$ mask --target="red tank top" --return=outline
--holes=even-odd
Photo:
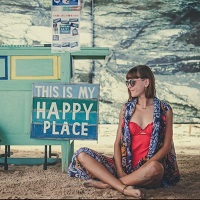
[[[137,165],[140,159],[141,159],[147,155],[148,153],[150,141],[151,136],[153,127],[153,122],[149,124],[143,129],[139,126],[138,125],[137,123],[133,122],[129,122],[129,128],[131,137],[131,141],[132,159],[132,165],[133,167]]]

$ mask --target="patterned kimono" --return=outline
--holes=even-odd
[[[142,166],[145,162],[155,155],[158,150],[163,146],[164,140],[164,136],[166,124],[166,119],[165,114],[167,110],[171,109],[170,105],[164,101],[160,101],[157,97],[154,97],[154,105],[153,126],[153,130],[151,136],[148,154],[138,162],[138,163],[133,169],[132,165],[131,142],[130,132],[128,126],[131,117],[133,112],[134,112],[135,106],[137,102],[137,98],[127,102],[126,105],[126,109],[124,113],[124,126],[122,129],[121,145],[122,165],[124,171],[128,174],[136,170]],[[88,148],[84,147],[77,150],[73,156],[72,161],[67,171],[68,175],[72,177],[82,178],[86,180],[93,178],[95,179],[81,164],[77,159],[77,155],[82,152],[86,153],[95,159],[107,168],[107,170],[111,172],[117,178],[116,168],[114,158],[110,158],[102,154]],[[164,175],[161,184],[162,187],[167,187],[176,184],[180,180],[180,176],[177,164],[175,151],[174,146],[172,141],[171,149],[170,151],[161,162],[164,168]]]

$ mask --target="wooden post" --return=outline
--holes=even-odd
[[[191,136],[192,124],[189,124],[189,136]]]

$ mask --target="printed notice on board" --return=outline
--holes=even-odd
[[[33,83],[33,87],[32,92],[33,96],[32,109],[31,132],[31,138],[40,139],[65,139],[98,140],[98,126],[99,90],[99,84],[77,84],[55,83],[44,83]]]
[[[52,38],[51,51],[54,52],[63,52],[68,51],[70,52],[75,51],[79,51],[80,49],[80,40],[79,42],[80,34],[80,19],[81,11],[83,7],[84,3],[84,0],[52,0]]]

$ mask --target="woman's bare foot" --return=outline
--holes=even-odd
[[[129,196],[134,197],[138,199],[140,199],[144,198],[144,194],[138,189],[136,189],[132,186],[125,186],[123,190],[123,194],[126,196]]]
[[[140,199],[144,198],[144,194],[138,189],[136,189],[132,186],[125,186],[122,192],[125,196],[130,196],[135,198]],[[95,179],[90,179],[88,180],[84,182],[83,181],[83,186],[88,188],[89,187],[93,187],[101,189],[106,189],[111,188],[111,186],[100,181],[94,180]]]
[[[107,184],[103,183],[103,182],[91,179],[90,179],[88,180],[84,182],[83,181],[83,186],[86,187],[93,187],[101,189],[106,189],[111,187]]]

